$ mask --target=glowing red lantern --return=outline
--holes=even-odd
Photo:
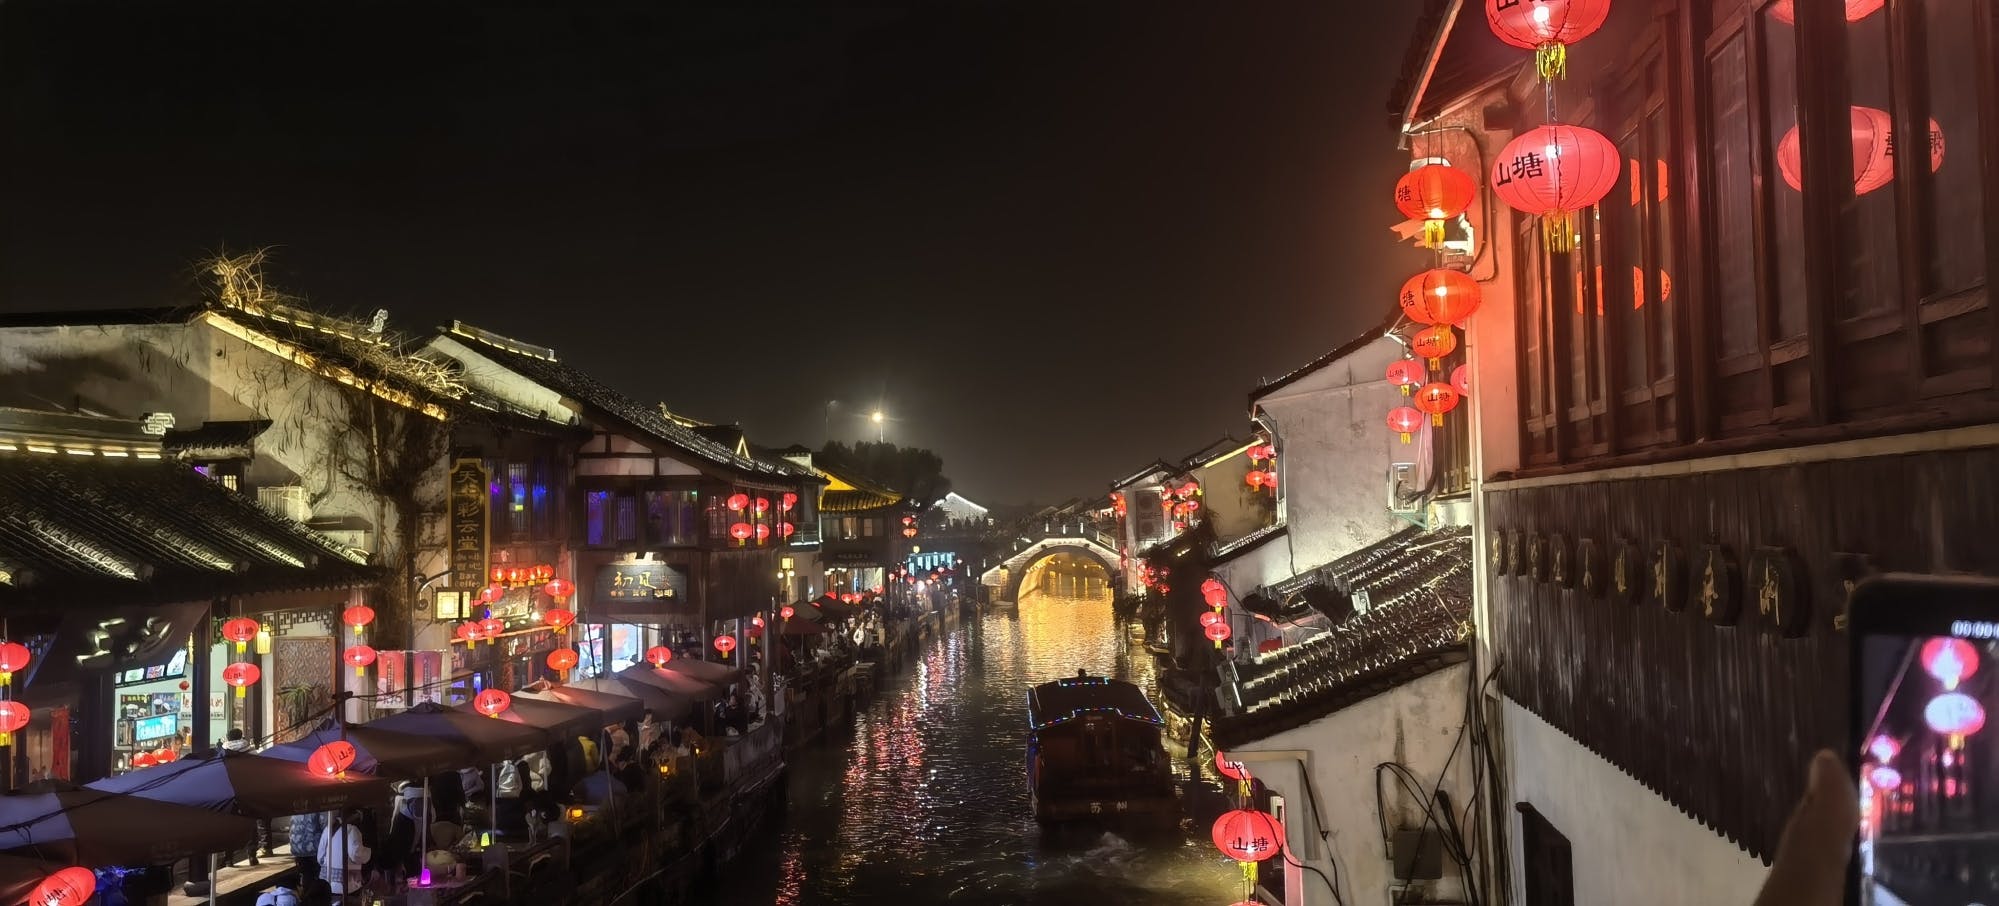
[[[1211,610],[1200,613],[1199,620],[1200,625],[1204,628],[1218,624],[1226,621],[1226,617],[1220,610]]]
[[[132,768],[147,768],[157,765],[157,758],[150,752],[142,751],[132,756],[130,763]]]
[[[767,540],[771,533],[771,529],[768,525],[762,524],[757,524],[754,528],[754,532],[756,539],[760,542]]]
[[[487,618],[479,622],[480,636],[492,643],[496,643],[497,637],[503,634],[507,628],[503,620],[495,618]]]
[[[1902,777],[1896,769],[1883,765],[1874,765],[1863,773],[1869,785],[1878,790],[1885,792],[1896,790],[1902,785]]]
[[[167,764],[177,761],[179,757],[179,753],[177,749],[169,747],[160,749],[154,752],[155,761],[159,764]]]
[[[753,530],[749,523],[733,523],[730,529],[730,533],[731,537],[740,542],[745,541],[752,536]]]
[[[479,598],[482,603],[493,604],[501,601],[508,595],[508,589],[503,585],[495,583],[487,586],[481,590]]]
[[[741,512],[749,505],[750,499],[746,494],[737,493],[730,496],[726,499],[726,504],[728,509],[733,512]]]
[[[1938,680],[1946,691],[1955,690],[1961,681],[1975,674],[1980,666],[1977,650],[1968,642],[1955,638],[1939,637],[1926,642],[1920,650],[1919,659],[1925,671]]]
[[[459,625],[454,631],[454,635],[460,640],[465,641],[469,645],[480,640],[484,635],[480,628],[479,621],[469,621]]]
[[[261,670],[257,665],[247,662],[236,662],[225,667],[221,673],[225,683],[235,688],[235,698],[243,698],[247,697],[247,687],[256,683],[261,677]]]
[[[309,772],[315,776],[326,777],[341,777],[355,763],[358,754],[356,748],[350,742],[336,739],[318,746],[309,756],[306,763]]]
[[[918,529],[913,526],[909,527],[905,527],[902,531],[903,536],[909,538],[917,537]]]
[[[1894,133],[1892,117],[1886,110],[1854,105],[1850,109],[1851,145],[1855,195],[1865,195],[1886,185],[1894,178]],[[1792,189],[1802,191],[1802,168],[1799,130],[1794,125],[1779,141],[1776,157],[1780,175]],[[1945,155],[1944,134],[1934,119],[1929,121],[1929,141],[1930,165],[1932,172],[1939,170]]]
[[[759,497],[754,500],[754,512],[760,515],[765,513],[770,509],[771,503],[769,498]]]
[[[1207,638],[1216,643],[1216,647],[1220,647],[1222,642],[1231,637],[1232,633],[1226,621],[1220,621],[1205,625],[1204,634]]]
[[[1425,328],[1417,333],[1411,338],[1410,347],[1418,356],[1429,359],[1431,368],[1440,368],[1441,359],[1455,351],[1457,344],[1456,337],[1449,324],[1440,323]]]
[[[765,621],[760,614],[758,615],[753,615],[750,622],[753,627],[760,628],[765,626]]]
[[[782,619],[788,620],[795,615],[795,609],[790,605],[785,605],[781,607],[779,612]]]
[[[1938,695],[1925,706],[1924,715],[1926,723],[1935,731],[1957,741],[1978,731],[1985,722],[1984,710],[1977,700],[1963,693],[1952,691]]]
[[[25,669],[31,661],[33,655],[26,646],[16,642],[9,642],[0,643],[0,686],[10,685],[13,674]]]
[[[1586,126],[1542,125],[1518,136],[1506,145],[1493,164],[1490,181],[1494,192],[1505,204],[1524,214],[1543,217],[1544,240],[1551,251],[1566,251],[1572,247],[1574,236],[1570,215],[1598,203],[1614,186],[1622,172],[1622,156],[1608,138]]]
[[[508,710],[511,705],[511,695],[504,690],[493,688],[488,688],[478,693],[474,698],[474,709],[489,717],[496,718],[502,713]]]
[[[554,607],[545,611],[542,616],[543,622],[558,632],[565,632],[567,628],[575,622],[576,618],[575,613],[567,609],[559,607]]]
[[[1437,248],[1442,246],[1445,235],[1445,221],[1463,213],[1475,199],[1477,189],[1474,177],[1465,171],[1443,164],[1426,164],[1408,172],[1398,182],[1393,193],[1397,208],[1409,219],[1423,221],[1423,248]]]
[[[372,647],[364,645],[356,645],[346,649],[343,655],[344,661],[355,668],[356,676],[365,675],[365,668],[377,659],[377,652]]]
[[[1470,372],[1467,364],[1460,364],[1453,369],[1450,378],[1450,384],[1462,396],[1470,396]]]
[[[1225,753],[1218,750],[1216,754],[1215,761],[1216,770],[1224,776],[1234,780],[1241,781],[1249,779],[1249,772],[1243,762],[1229,758]]]
[[[1253,488],[1261,489],[1263,485],[1263,472],[1260,470],[1252,470],[1245,474],[1245,481],[1247,485]]]
[[[1458,324],[1476,312],[1482,300],[1482,292],[1477,282],[1463,272],[1446,268],[1434,268],[1418,274],[1405,281],[1398,298],[1402,310],[1410,320],[1425,324]]]
[[[32,709],[18,701],[8,700],[0,700],[0,746],[12,745],[12,735],[28,725]]]
[[[1400,434],[1401,443],[1407,444],[1411,441],[1411,437],[1421,426],[1423,419],[1423,413],[1411,407],[1403,406],[1391,410],[1387,416],[1388,427]]]
[[[648,649],[645,656],[647,661],[657,668],[662,668],[672,660],[673,654],[671,650],[664,646],[655,646]]]
[[[575,588],[574,583],[566,579],[557,577],[550,580],[544,585],[544,592],[559,602],[564,601],[574,594]]]
[[[779,527],[779,534],[781,538],[787,539],[793,535],[796,529],[794,524],[790,522],[782,522]]]
[[[1434,382],[1426,385],[1415,393],[1414,402],[1417,408],[1431,415],[1433,425],[1443,425],[1443,414],[1457,407],[1460,399],[1457,390],[1449,384]]]
[[[780,497],[779,508],[781,512],[790,512],[798,501],[798,494],[787,492]]]
[[[714,648],[724,656],[728,656],[736,647],[737,643],[734,637],[729,635],[722,635],[716,637],[713,642]]]
[[[352,627],[356,636],[360,636],[366,626],[372,623],[377,613],[371,608],[363,605],[357,605],[346,609],[343,613],[342,618],[343,623]]]
[[[1588,36],[1600,28],[1608,16],[1611,0],[1485,0],[1487,22],[1494,34],[1507,44],[1536,51],[1536,70],[1543,81],[1565,78],[1566,45]]]
[[[1218,578],[1211,577],[1204,580],[1201,585],[1201,589],[1204,601],[1211,607],[1220,607],[1225,605],[1227,600],[1227,588]]]
[[[1274,491],[1278,486],[1278,474],[1273,470],[1264,471],[1263,484],[1266,489]]]
[[[1887,0],[1844,0],[1846,22],[1858,22],[1882,8]],[[1795,24],[1794,0],[1778,0],[1770,6],[1770,13],[1773,18],[1787,24]]]
[[[1282,825],[1273,816],[1258,810],[1236,809],[1225,813],[1216,820],[1212,828],[1212,839],[1222,852],[1238,862],[1260,862],[1277,854],[1285,844]]]
[[[578,652],[569,648],[559,648],[549,652],[545,661],[549,668],[560,673],[565,673],[574,668],[579,660]]]
[[[81,906],[91,898],[96,889],[95,873],[86,868],[72,866],[58,871],[48,876],[34,889],[26,902],[32,906]]]
[[[260,627],[256,620],[247,618],[236,618],[224,622],[222,626],[222,634],[224,638],[235,643],[236,652],[240,654],[246,652],[248,643],[255,639]]]
[[[1427,371],[1421,362],[1413,359],[1398,359],[1387,367],[1386,378],[1391,384],[1397,386],[1405,396],[1409,395],[1411,387],[1419,386],[1427,380]]]

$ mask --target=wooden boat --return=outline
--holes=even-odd
[[[1048,823],[1085,820],[1177,823],[1179,807],[1167,757],[1161,742],[1162,716],[1135,684],[1080,672],[1076,677],[1035,685],[1029,692],[1028,777],[1036,820]]]

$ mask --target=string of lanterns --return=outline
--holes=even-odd
[[[1245,454],[1250,461],[1252,467],[1245,473],[1245,482],[1250,488],[1260,491],[1267,490],[1274,495],[1278,486],[1278,477],[1276,469],[1276,450],[1273,444],[1265,442],[1251,445],[1245,450]]]
[[[1218,816],[1211,829],[1211,838],[1221,852],[1237,862],[1244,875],[1244,899],[1234,906],[1256,903],[1254,894],[1258,864],[1282,852],[1284,845],[1284,830],[1281,822],[1268,813],[1249,808],[1253,778],[1245,765],[1218,750],[1215,759],[1217,771],[1230,780],[1236,807]]]
[[[1211,609],[1201,614],[1199,620],[1205,636],[1214,643],[1216,650],[1222,649],[1224,643],[1232,634],[1225,612],[1228,594],[1225,585],[1217,578],[1210,576],[1202,581],[1201,588],[1204,601]]]
[[[775,534],[780,540],[787,539],[797,531],[794,522],[779,520],[775,526],[761,522],[738,521],[731,524],[728,531],[730,537],[746,547],[752,539],[761,546]],[[747,513],[761,520],[773,507],[772,501],[766,497],[751,498],[748,494],[739,492],[730,495],[724,502],[727,509],[740,517]],[[787,492],[780,496],[776,506],[779,512],[789,514],[797,505],[798,495]]]
[[[11,746],[14,733],[26,727],[31,717],[31,708],[13,699],[12,680],[13,675],[26,669],[32,660],[32,652],[23,644],[11,641],[0,642],[0,746]]]
[[[1916,815],[1916,799],[1925,798],[1953,803],[1971,796],[1972,754],[1968,746],[1969,738],[1984,729],[1987,715],[1979,699],[1962,691],[1962,684],[1981,670],[1979,649],[1960,638],[1940,637],[1927,640],[1918,651],[1917,661],[1940,689],[1922,708],[1923,723],[1940,738],[1926,741],[1919,748],[1913,768],[1917,779],[1908,779],[1894,763],[1907,747],[1904,740],[1885,734],[1874,735],[1867,743],[1860,772],[1867,794],[1861,800],[1863,834],[1870,838],[1881,831],[1883,818],[1906,820]]]

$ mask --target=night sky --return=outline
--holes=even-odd
[[[863,414],[882,401],[891,440],[937,449],[961,493],[990,504],[1094,494],[1152,457],[1183,455],[1246,423],[1245,393],[1355,335],[1385,312],[1417,257],[1394,246],[1389,191],[1402,166],[1384,107],[1421,2],[937,2],[701,10],[558,3],[246,3],[7,1],[0,4],[6,123],[0,130],[0,311],[150,306],[191,298],[194,261],[218,248],[280,247],[272,281],[334,311],[391,310],[393,327],[414,331],[460,319],[546,346],[624,390],[700,419],[742,423],[760,444],[820,443],[830,398],[836,438],[873,438]]]

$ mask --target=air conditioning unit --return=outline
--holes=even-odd
[[[1419,515],[1425,511],[1426,502],[1420,488],[1417,464],[1412,462],[1398,462],[1390,464],[1387,475],[1387,501],[1389,512],[1398,515]]]
[[[306,489],[301,486],[277,486],[273,487],[259,487],[257,491],[259,504],[274,513],[285,518],[302,523],[311,519],[311,512],[307,499]]]

